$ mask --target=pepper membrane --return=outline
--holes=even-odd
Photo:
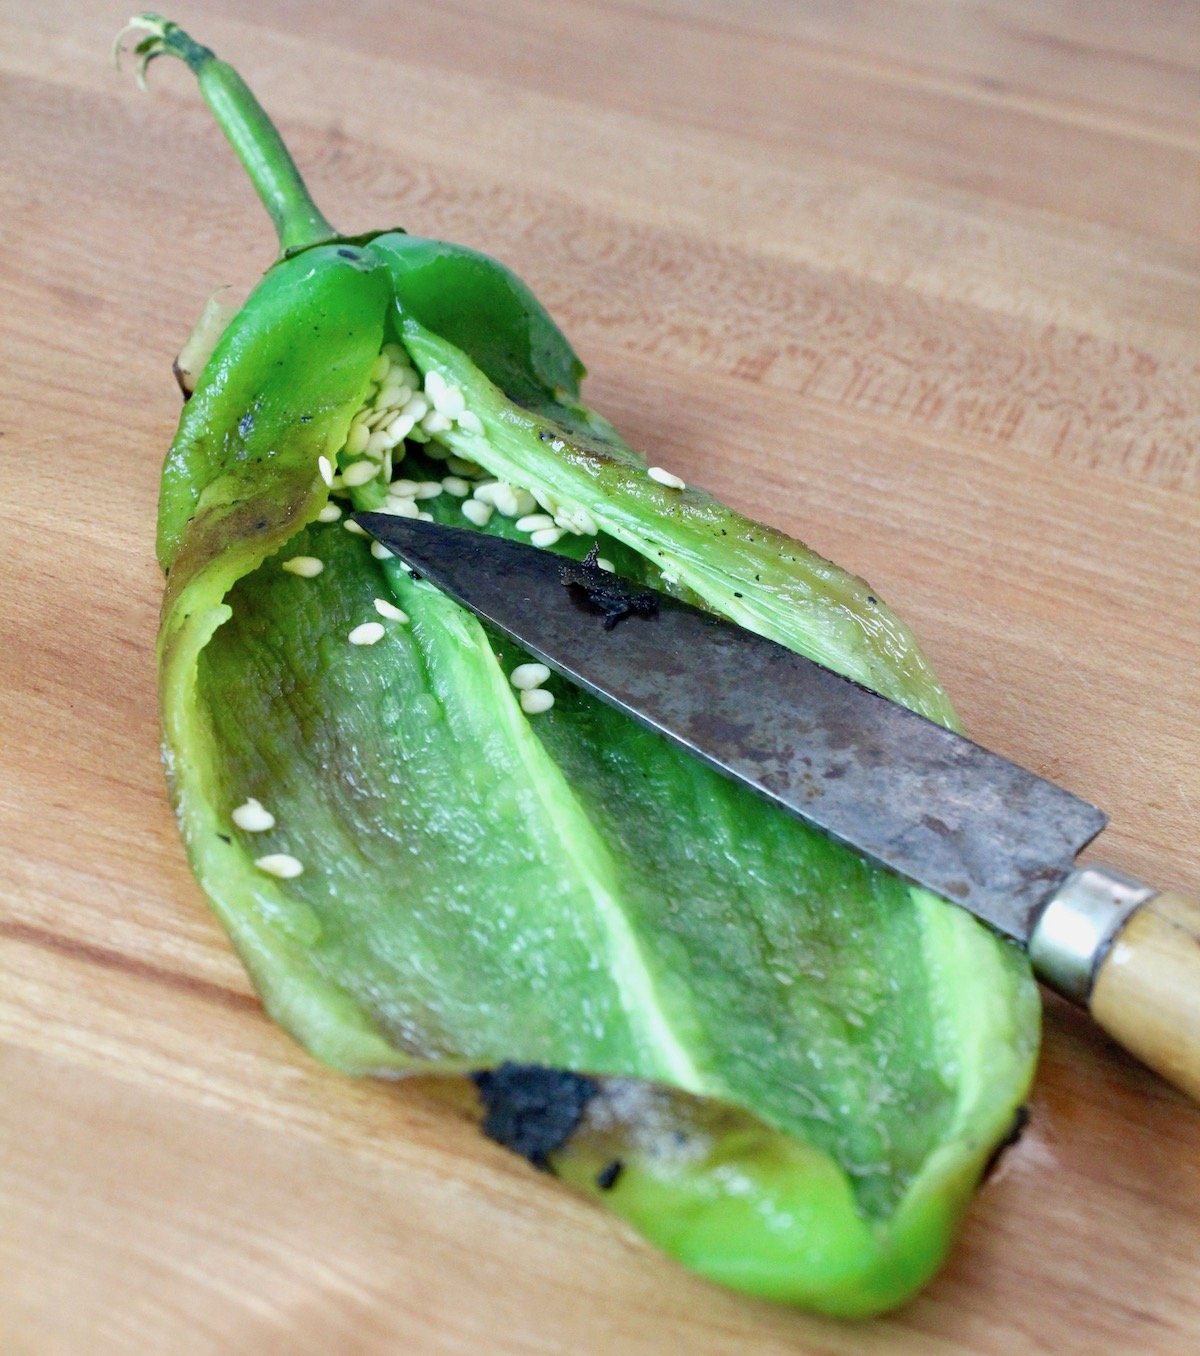
[[[351,528],[350,508],[417,514],[537,543],[580,561],[592,550],[624,576],[706,606],[951,726],[954,712],[910,632],[860,579],[671,476],[658,476],[580,396],[583,365],[536,298],[508,269],[476,251],[396,231],[341,238],[313,204],[280,138],[237,73],[165,19],[143,15],[140,59],[174,54],[188,64],[275,223],[282,252],[203,362],[164,467],[157,544],[167,579],[159,642],[164,749],[171,791],[191,865],[273,1016],[321,1060],[350,1073],[473,1075],[486,1130],[603,1203],[695,1271],[745,1291],[845,1316],[871,1314],[906,1300],[940,1265],[987,1159],[1005,1134],[1031,1079],[1039,1032],[1036,990],[1024,957],[959,910],[878,870],[583,692],[551,678],[532,703],[510,679],[530,659]]]

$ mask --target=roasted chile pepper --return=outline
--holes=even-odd
[[[158,647],[167,772],[190,862],[274,1018],[328,1065],[357,1074],[469,1074],[486,1131],[590,1194],[694,1270],[741,1290],[845,1316],[874,1313],[907,1299],[941,1263],[974,1187],[1031,1081],[1040,1019],[1025,959],[961,912],[876,870],[579,691],[520,666],[528,659],[353,530],[348,508],[382,508],[517,537],[581,560],[590,550],[620,573],[710,607],[949,725],[954,713],[909,631],[857,577],[642,461],[579,397],[582,363],[532,293],[502,265],[471,250],[394,231],[344,239],[314,206],[279,136],[238,74],[171,22],[141,15],[140,62],[172,54],[188,65],[276,225],[282,252],[207,356],[202,334],[187,349],[194,387],[163,469],[158,545],[167,583]]]

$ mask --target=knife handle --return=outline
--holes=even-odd
[[[1122,1046],[1170,1082],[1200,1102],[1200,903],[1176,892],[1158,892],[1106,867],[1090,866],[1072,873],[1042,914],[1030,942],[1030,956],[1044,981],[1067,997],[1086,1006],[1097,1023]]]
[[[1087,1005],[1098,1024],[1145,1064],[1200,1101],[1200,903],[1179,893],[1163,892],[1136,909],[1118,932],[1097,971]]]

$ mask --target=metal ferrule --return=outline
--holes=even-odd
[[[1131,914],[1157,891],[1111,868],[1094,865],[1073,871],[1045,907],[1030,938],[1028,953],[1039,979],[1065,997],[1083,1006],[1087,1003],[1097,971],[1112,942]]]

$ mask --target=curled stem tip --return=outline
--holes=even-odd
[[[184,62],[197,78],[203,97],[239,158],[276,227],[282,250],[286,253],[335,236],[334,228],[317,208],[275,126],[238,73],[206,47],[196,42],[177,24],[154,13],[143,12],[134,16],[113,42],[113,57],[119,69],[128,38],[137,35],[131,49],[137,61],[136,76],[140,88],[146,89],[145,71],[151,62],[161,56],[173,56]]]
[[[135,34],[142,35],[131,49],[137,60],[135,76],[140,89],[146,90],[145,74],[150,62],[161,56],[172,55],[182,60],[195,72],[214,55],[211,50],[195,42],[179,25],[156,14],[144,12],[132,17],[127,25],[117,35],[112,48],[114,61],[119,70],[125,50],[126,39]]]

